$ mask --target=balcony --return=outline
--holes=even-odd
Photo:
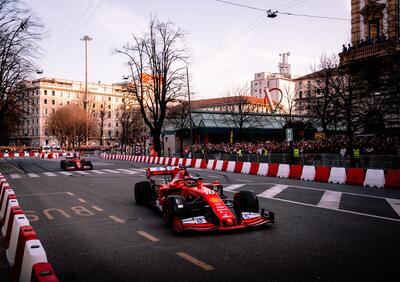
[[[399,42],[393,42],[383,41],[385,42],[380,42],[364,46],[359,46],[351,47],[343,52],[339,53],[340,59],[341,64],[345,64],[356,61],[364,59],[368,59],[373,57],[377,57],[385,55],[390,54],[396,51],[400,51]]]

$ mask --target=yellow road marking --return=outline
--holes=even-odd
[[[159,239],[152,235],[144,231],[137,231],[137,233],[138,233],[149,240],[154,242],[159,241]]]
[[[116,222],[121,224],[126,223],[126,221],[116,216],[112,215],[111,215],[108,217]]]
[[[177,252],[176,254],[184,259],[197,266],[201,268],[206,271],[212,271],[216,269],[212,266],[207,264],[206,263],[199,260],[195,258],[184,252]]]

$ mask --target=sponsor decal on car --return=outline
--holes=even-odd
[[[202,224],[207,223],[207,222],[204,216],[197,216],[199,217],[194,217],[190,218],[182,219],[182,223],[185,224]]]

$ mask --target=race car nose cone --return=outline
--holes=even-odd
[[[229,218],[225,220],[226,225],[229,226],[233,225],[233,220]]]

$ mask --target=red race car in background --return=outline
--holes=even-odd
[[[61,169],[66,170],[91,170],[93,169],[93,165],[92,162],[84,159],[81,159],[80,156],[76,155],[74,156],[67,156],[65,160],[61,160],[60,165]]]
[[[260,210],[257,196],[251,191],[240,191],[234,194],[233,200],[228,200],[224,194],[222,185],[217,181],[208,184],[203,182],[203,179],[199,177],[194,177],[189,174],[186,168],[176,167],[151,167],[146,170],[148,181],[142,181],[135,184],[134,193],[136,203],[140,205],[149,204],[155,206],[161,210],[164,218],[167,225],[178,231],[193,230],[197,231],[226,230],[238,229],[258,226],[274,222],[274,213],[263,209]],[[160,183],[156,183],[152,176],[163,175],[165,180]]]

